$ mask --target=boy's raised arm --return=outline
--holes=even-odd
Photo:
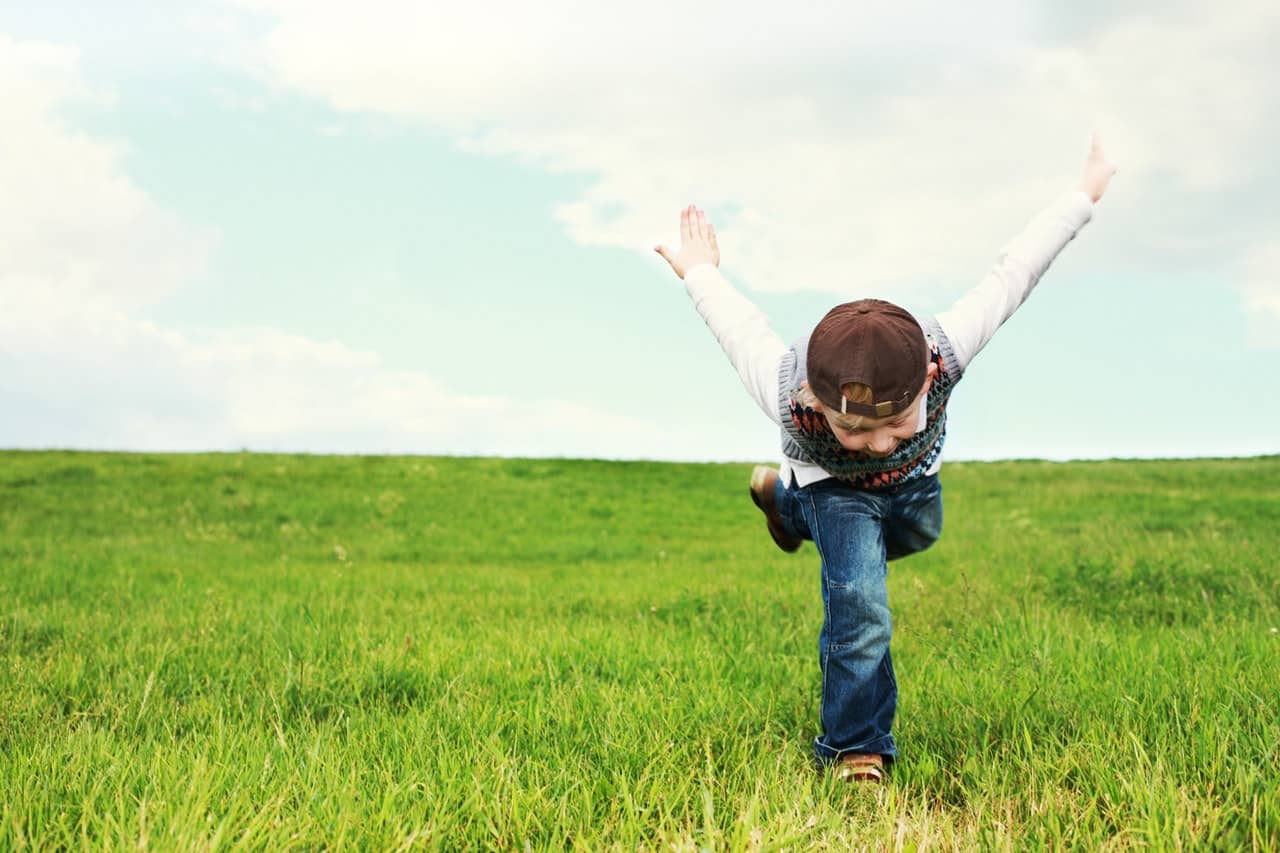
[[[714,228],[702,211],[691,204],[681,212],[681,246],[675,250],[655,245],[655,251],[667,261],[676,275],[684,281],[687,292],[754,400],[775,423],[779,423],[778,402],[778,370],[781,359],[787,348],[770,325],[767,318],[756,306],[734,289],[718,270],[720,256]]]
[[[1039,214],[1001,252],[994,267],[977,286],[966,293],[949,309],[936,316],[950,341],[962,371],[990,340],[996,331],[1024,301],[1058,254],[1091,219],[1094,204],[1101,199],[1116,168],[1105,156],[1098,138],[1094,136],[1081,180],[1076,190],[1064,195]]]

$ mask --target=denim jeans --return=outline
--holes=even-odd
[[[885,491],[863,491],[831,478],[798,488],[788,488],[780,477],[775,492],[777,508],[785,525],[793,535],[813,541],[820,555],[824,620],[819,642],[822,682],[821,735],[815,739],[814,751],[818,762],[830,762],[846,752],[882,754],[891,760],[897,753],[891,730],[896,708],[897,690],[890,653],[891,623],[886,584],[887,562],[926,549],[940,536],[942,522],[941,486],[935,474]]]

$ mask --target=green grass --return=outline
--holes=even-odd
[[[810,769],[817,710],[818,560],[810,544],[796,556],[776,552],[745,492],[750,466],[428,458],[137,455],[0,452],[0,848],[311,849],[318,847],[488,849],[1060,848],[1280,849],[1280,457],[1228,461],[952,464],[943,469],[947,524],[937,547],[890,567],[901,758],[887,787],[844,787]]]

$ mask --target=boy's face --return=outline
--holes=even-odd
[[[844,448],[853,451],[860,451],[876,457],[888,456],[895,451],[900,442],[910,438],[916,433],[920,408],[924,403],[928,391],[937,373],[937,366],[930,362],[924,385],[909,407],[900,413],[881,419],[863,417],[856,428],[849,428],[849,418],[827,409],[819,402],[814,407],[824,415],[832,431]]]

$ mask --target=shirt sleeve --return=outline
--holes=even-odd
[[[950,341],[962,371],[990,340],[996,331],[1020,306],[1059,253],[1092,218],[1093,204],[1085,193],[1076,191],[1064,195],[1032,219],[1023,231],[1002,249],[993,268],[982,281],[936,318]]]
[[[716,266],[708,263],[698,265],[687,271],[684,280],[686,289],[696,308],[722,348],[750,395],[774,423],[781,423],[778,408],[778,377],[780,362],[788,348],[772,328],[766,316],[725,279]]]

